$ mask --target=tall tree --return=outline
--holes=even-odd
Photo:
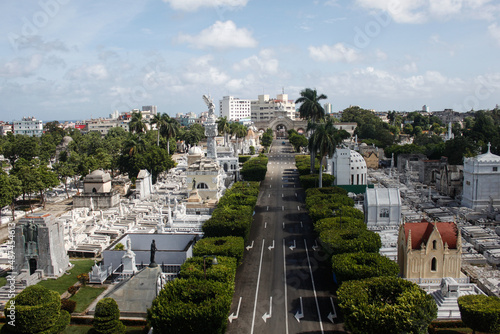
[[[170,138],[174,138],[178,135],[179,131],[180,125],[176,119],[170,117],[166,114],[163,114],[163,117],[165,117],[165,123],[161,131],[162,135],[166,137],[167,141],[167,152],[170,156]]]
[[[314,89],[306,88],[300,92],[301,97],[295,101],[296,104],[301,103],[299,110],[300,117],[308,120],[313,123],[325,118],[325,112],[319,100],[327,99],[327,96],[323,94],[318,95],[317,91]],[[315,152],[310,152],[311,158],[311,175],[314,171]],[[315,127],[308,124],[308,129],[312,129]]]
[[[299,110],[300,117],[306,119],[311,120],[315,122],[325,117],[325,112],[319,100],[327,99],[327,95],[317,93],[316,89],[306,88],[300,92],[301,97],[294,102],[297,104],[302,103]]]
[[[76,173],[74,167],[67,161],[61,161],[56,163],[52,166],[53,170],[56,174],[61,183],[63,183],[67,197],[68,199],[69,197],[68,189],[67,187],[68,179],[72,178],[75,174]]]
[[[133,112],[131,116],[131,119],[129,123],[129,130],[133,133],[137,133],[146,132],[147,128],[146,122],[143,120],[141,112]]]
[[[333,124],[333,122],[330,118],[328,121],[324,122],[316,123],[313,134],[310,138],[311,146],[311,153],[317,151],[320,159],[319,182],[319,188],[322,188],[323,161],[326,156],[332,156],[335,151],[337,142],[336,141],[336,129]]]
[[[228,146],[228,136],[230,129],[230,124],[226,116],[222,117],[217,120],[217,125],[218,131],[219,133],[224,135],[224,146]]]
[[[21,182],[15,175],[9,175],[3,171],[0,171],[0,208],[10,204],[12,215],[13,222],[15,219],[15,199],[22,193]],[[0,212],[1,215],[1,209]]]

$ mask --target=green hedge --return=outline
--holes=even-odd
[[[344,210],[345,212],[345,216],[364,217],[364,215],[359,210],[352,208],[354,205],[354,200],[340,193],[322,194],[316,194],[307,196],[308,192],[306,192],[306,207],[311,218],[315,222],[321,219],[331,217],[334,215],[344,216]]]
[[[427,333],[428,325],[437,317],[437,307],[433,297],[422,290],[415,284],[400,278],[384,277],[376,277],[363,280],[346,281],[337,291],[339,305],[344,316],[345,327],[354,334],[405,333]]]
[[[218,264],[213,266],[213,259],[210,257],[205,258],[206,279],[222,282],[230,285],[234,285],[237,266],[237,261],[235,257],[218,256],[216,257]],[[181,267],[179,278],[183,278],[190,279],[188,278],[205,279],[204,266],[204,258],[200,256],[188,258]]]
[[[253,207],[247,206],[222,206],[214,210],[211,217],[204,223],[202,227],[205,237],[212,237],[235,236],[241,237],[245,239],[249,233],[253,217]]]
[[[94,333],[101,334],[114,334],[125,333],[126,328],[123,324],[119,319],[120,315],[120,311],[116,302],[113,298],[104,298],[99,301],[96,306],[93,322]]]
[[[397,263],[378,253],[346,253],[332,256],[332,269],[337,279],[338,284],[347,281],[383,276],[388,276],[397,277],[399,271],[399,267]]]
[[[244,163],[240,172],[244,180],[249,181],[260,181],[264,180],[267,172],[267,167],[268,159],[265,155],[260,155],[251,159]]]
[[[354,229],[344,228],[346,229],[334,230],[325,230],[321,232],[319,238],[324,249],[331,255],[356,252],[361,252],[374,253],[378,252],[381,246],[381,241],[380,237],[377,233],[363,229]]]
[[[251,159],[251,156],[249,155],[239,155],[238,158],[239,163],[244,163]]]
[[[7,323],[2,329],[2,333],[51,333],[56,330],[63,330],[69,323],[70,318],[68,313],[61,309],[61,301],[59,293],[48,289],[40,285],[32,285],[23,290],[20,294],[8,301],[3,311],[8,321],[12,320],[9,317],[10,312],[9,308],[15,307],[14,315],[15,317],[15,326],[11,326]]]
[[[227,318],[231,304],[233,289],[226,284],[220,282],[209,280],[185,279],[179,278],[166,284],[157,297],[153,300],[151,308],[148,311],[148,322],[154,329],[154,333],[173,333],[186,334],[197,333],[213,333],[220,334],[224,333],[227,323]]]
[[[497,296],[474,295],[466,295],[458,298],[458,304],[460,311],[462,321],[470,328],[476,331],[491,333],[500,333],[500,300]]]
[[[299,178],[300,183],[302,188],[304,189],[315,188],[319,187],[319,174],[310,174],[308,175],[300,175]],[[334,176],[329,174],[323,173],[322,176],[322,186],[325,187],[331,187],[334,185],[334,181],[335,177]]]
[[[366,229],[366,225],[365,225],[364,221],[350,217],[346,217],[342,216],[342,218],[338,217],[328,218],[322,219],[314,223],[314,227],[315,231],[319,234],[325,230],[356,229]]]
[[[295,163],[299,173],[299,175],[309,175],[310,173],[310,155],[296,155],[295,158]],[[319,160],[315,158],[315,170],[318,171],[319,169]]]
[[[243,256],[244,250],[244,239],[240,237],[228,236],[226,237],[220,237],[204,238],[198,241],[193,248],[193,256],[214,255],[227,256],[236,258],[238,263],[240,263]]]

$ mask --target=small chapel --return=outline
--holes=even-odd
[[[457,278],[461,277],[461,260],[462,246],[460,230],[455,222],[430,222],[423,220],[420,222],[405,222],[400,225],[398,239],[398,262],[400,270],[400,276],[404,278],[444,278],[446,277]]]

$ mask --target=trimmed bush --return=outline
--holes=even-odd
[[[63,299],[62,301],[61,299],[61,310],[65,310],[66,311],[70,314],[73,313],[76,307],[76,301],[67,299]]]
[[[226,283],[230,285],[234,285],[237,265],[237,260],[233,257],[217,256],[218,265],[213,265],[213,259],[210,257],[205,258],[206,279]],[[186,278],[205,279],[204,266],[204,262],[203,257],[197,257],[192,257],[186,260],[182,266],[179,274],[179,278]]]
[[[244,180],[249,181],[260,181],[264,180],[267,172],[267,168],[268,158],[263,155],[258,155],[260,156],[251,159],[244,163],[240,172]]]
[[[60,295],[56,292],[39,285],[32,285],[23,290],[20,294],[8,301],[4,310],[4,315],[8,318],[10,305],[15,305],[15,326],[10,326],[8,323],[3,326],[2,333],[53,333],[62,331],[69,323],[69,314],[65,311],[61,311],[61,304]]]
[[[181,334],[200,333],[212,333],[221,334],[225,332],[227,322],[227,318],[231,304],[233,289],[227,284],[215,281],[208,280],[184,279],[179,278],[166,284],[158,296],[154,299],[151,307],[148,311],[148,321],[156,333],[177,333]]]
[[[355,229],[366,229],[366,225],[365,225],[364,221],[350,217],[346,217],[342,216],[342,221],[340,217],[328,218],[322,219],[315,223],[314,222],[314,227],[315,231],[319,234],[324,231],[328,230]]]
[[[213,211],[212,216],[204,223],[202,227],[205,237],[212,237],[235,236],[246,238],[250,230],[253,217],[253,208],[249,206],[222,206]]]
[[[378,253],[347,253],[343,254],[335,255],[332,258],[332,270],[336,276],[338,283],[340,284],[345,281],[362,279],[383,276],[388,276],[397,277],[399,271],[399,267],[397,263]]]
[[[345,327],[354,334],[405,333],[427,333],[428,325],[437,317],[437,307],[433,297],[422,290],[415,284],[400,278],[384,277],[376,277],[363,280],[354,280],[345,282],[337,291],[339,305],[344,316]]]
[[[251,156],[249,155],[239,155],[238,158],[239,163],[244,163],[251,159]]]
[[[302,188],[306,189],[319,187],[319,174],[311,174],[307,175],[300,175],[299,177],[300,183]],[[333,186],[335,177],[334,176],[329,174],[323,173],[322,178],[322,185],[326,187],[329,187]]]
[[[344,189],[339,187],[333,186],[333,187],[313,188],[307,189],[306,192],[306,197],[310,197],[318,195],[325,195],[338,194],[342,195],[347,196],[348,192]]]
[[[310,173],[310,155],[297,155],[295,156],[296,166],[298,170],[299,174],[300,175],[309,175]],[[319,160],[315,158],[315,171],[319,170]]]
[[[220,237],[204,238],[198,241],[195,245],[193,249],[193,256],[214,255],[227,256],[236,258],[238,263],[240,263],[243,256],[244,250],[244,240],[240,237],[229,236],[225,237]]]
[[[97,303],[94,316],[93,323],[93,327],[94,333],[102,334],[106,334],[125,333],[126,328],[123,324],[119,319],[120,313],[118,306],[115,300],[111,298],[103,298]]]
[[[460,310],[462,321],[470,328],[476,331],[491,333],[500,333],[500,300],[497,296],[474,295],[466,295],[458,298],[458,305]]]
[[[381,241],[380,237],[377,233],[363,229],[349,229],[336,230],[325,230],[321,232],[319,237],[322,245],[327,252],[333,255],[338,254],[357,252],[361,252],[374,253],[378,252],[381,246]]]

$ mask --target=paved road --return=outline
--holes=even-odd
[[[268,172],[261,186],[253,223],[243,263],[238,269],[236,277],[236,286],[230,313],[235,316],[228,322],[227,333],[233,334],[250,333],[262,334],[267,333],[343,333],[343,326],[336,317],[338,307],[331,298],[333,285],[328,263],[322,252],[318,251],[312,224],[305,210],[304,203],[304,192],[299,185],[293,150],[287,140],[284,145],[281,140],[275,140],[269,155]]]

